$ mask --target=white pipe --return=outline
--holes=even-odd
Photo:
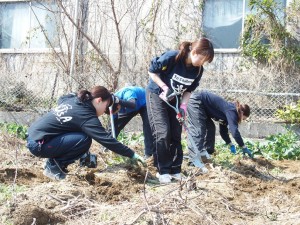
[[[115,139],[116,137],[115,131],[114,120],[113,115],[112,106],[109,107],[110,116],[111,130],[112,135]]]

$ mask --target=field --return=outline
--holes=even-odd
[[[120,157],[108,151],[100,150],[100,145],[93,143],[91,152],[96,153],[98,157],[98,169],[80,168],[77,162],[69,168],[70,174],[66,180],[57,182],[48,179],[42,175],[43,160],[32,156],[25,146],[26,142],[1,133],[0,152],[1,157],[0,168],[0,224],[133,224],[180,224],[184,225],[199,224],[300,224],[300,162],[287,160],[277,161],[270,161],[258,156],[253,160],[240,156],[232,156],[222,150],[218,151],[212,163],[208,164],[209,174],[202,174],[196,169],[188,166],[185,160],[182,168],[186,179],[167,185],[160,185],[155,177],[155,170],[151,165],[151,160],[148,161],[148,167],[144,168],[139,165],[134,165]],[[141,153],[142,146],[134,144],[132,148]]]

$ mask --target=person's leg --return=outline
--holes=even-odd
[[[191,98],[189,101],[188,107],[187,112],[188,110],[188,131],[187,133],[188,137],[188,141],[189,159],[192,164],[193,165],[199,168],[201,168],[202,172],[207,173],[208,171],[201,159],[201,151],[203,150],[204,146],[204,141],[206,134],[206,124],[207,116],[202,104],[200,100]]]
[[[147,111],[147,107],[145,106],[139,110],[143,123],[143,129],[144,139],[145,151],[144,153],[146,157],[152,156],[154,147],[152,134],[151,129],[149,122]]]
[[[188,105],[187,111],[188,115],[187,120],[188,133],[187,131],[188,138],[188,142],[189,156],[191,159],[196,158],[199,154],[199,153],[204,147],[204,141],[206,133],[206,123],[207,117],[204,109],[202,104],[200,100],[191,98]]]
[[[138,112],[131,112],[133,113],[123,114],[118,114],[118,117],[115,123],[115,128],[116,136],[117,138],[121,130],[125,129],[124,128],[133,117],[137,115]]]
[[[214,123],[212,119],[208,118],[206,121],[206,125],[207,129],[206,135],[204,143],[204,148],[209,154],[213,154],[215,150],[214,148],[215,144],[215,138],[216,128]]]
[[[55,180],[61,180],[65,178],[67,172],[66,170],[67,166],[75,161],[85,154],[89,149],[93,140],[85,134],[81,132],[73,132],[57,136],[48,141],[44,143],[43,140],[39,141],[34,141],[28,137],[27,142],[27,146],[33,155],[44,158],[48,158],[45,165],[43,174],[48,177]]]
[[[154,164],[157,168],[160,175],[170,174],[173,161],[171,153],[169,150],[170,144],[170,122],[168,116],[168,110],[169,106],[159,98],[159,96],[147,90],[146,98],[147,104],[147,109],[149,121],[152,132],[154,143],[154,150],[153,154],[154,160]]]
[[[84,133],[80,132],[73,132],[60,135],[55,137],[43,144],[40,151],[41,152],[40,157],[45,158],[49,158],[51,163],[54,159],[61,167],[65,168],[79,158],[88,151],[92,143],[92,139]]]
[[[173,174],[180,174],[181,172],[181,167],[183,159],[183,153],[182,149],[181,140],[182,127],[176,117],[176,113],[175,110],[169,107],[169,113],[170,123],[171,135],[170,150],[171,156],[173,161],[171,171],[170,173]]]

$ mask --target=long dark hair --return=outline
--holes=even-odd
[[[197,40],[193,42],[188,42],[186,41],[181,43],[179,47],[179,52],[176,57],[175,60],[177,63],[179,60],[183,60],[187,58],[188,57],[188,53],[193,50],[196,50],[196,53],[201,55],[205,56],[204,60],[210,62],[208,63],[212,62],[212,61],[214,57],[214,48],[212,44],[209,40],[205,38],[201,38],[200,40]]]
[[[92,88],[91,91],[85,90],[80,90],[77,95],[78,99],[82,102],[90,101],[94,99],[94,98],[98,98],[101,97],[103,101],[110,100],[109,106],[112,102],[112,96],[111,94],[105,87],[101,86],[96,86]]]
[[[250,115],[250,108],[247,104],[243,104],[245,105],[239,103],[239,101],[236,101],[236,107],[238,114],[238,122],[239,124],[242,120],[242,115],[245,115],[243,116],[249,117]]]

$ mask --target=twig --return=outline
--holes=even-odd
[[[54,196],[50,194],[46,194],[55,200],[61,203],[66,203],[66,201],[59,199],[59,198]]]
[[[135,223],[139,218],[141,216],[148,211],[145,209],[143,209],[131,223],[126,223],[123,225],[131,225]]]

